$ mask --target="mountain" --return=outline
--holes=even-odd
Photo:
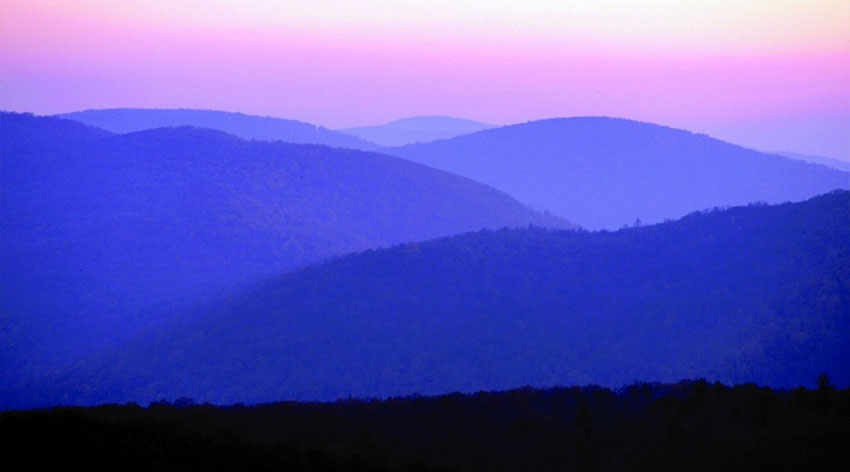
[[[358,137],[383,146],[395,146],[446,139],[487,129],[494,128],[491,125],[475,121],[444,116],[418,116],[392,121],[383,125],[343,129],[341,132]]]
[[[206,110],[180,109],[127,109],[88,110],[58,115],[58,117],[69,119],[117,133],[127,133],[163,127],[195,126],[223,131],[247,139],[308,144],[320,144],[328,146],[364,150],[376,150],[379,146],[356,137],[311,124],[293,120],[248,115],[240,113]]]
[[[146,401],[184,396],[220,404],[280,400],[320,400],[504,389],[513,387],[582,384],[618,386],[637,381],[663,381],[700,377],[732,383],[753,382],[785,388],[809,383],[822,372],[828,372],[839,386],[850,386],[850,217],[850,191],[837,191],[802,202],[769,206],[760,204],[691,214],[677,221],[610,232],[586,232],[521,229],[478,232],[351,255],[275,278],[195,311],[194,316],[157,327],[122,346],[78,366],[76,373],[35,388],[22,398],[39,404]]]
[[[652,223],[682,216],[692,211],[722,206],[740,205],[755,201],[774,203],[802,200],[837,188],[850,188],[850,173],[749,150],[702,135],[656,125],[620,119],[587,117],[543,120],[487,130],[447,140],[388,149],[388,153],[469,177],[507,192],[519,200],[536,208],[567,216],[582,227],[616,229],[639,220]]]
[[[819,164],[847,172],[850,172],[850,162],[838,159],[827,157],[808,154],[781,151],[774,153],[791,159],[795,159],[817,164]]]
[[[464,178],[387,155],[321,146],[245,140],[214,130],[187,127],[158,129],[119,135],[58,118],[0,113],[2,196],[0,203],[2,339],[0,357],[4,382],[116,340],[154,321],[183,311],[209,294],[219,294],[285,271],[344,253],[487,228],[533,225],[571,227],[566,221],[533,212],[505,194]]]

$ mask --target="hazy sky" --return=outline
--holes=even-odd
[[[502,124],[556,116],[609,115],[655,122],[707,133],[752,147],[823,154],[850,160],[850,0],[685,0],[488,1],[230,0],[0,0],[0,108],[45,113],[112,107],[185,107],[219,109],[300,119],[332,127],[374,124],[409,115],[445,114]]]

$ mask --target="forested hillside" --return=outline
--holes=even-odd
[[[218,403],[325,399],[504,389],[526,384],[534,386],[595,383],[614,387],[635,381],[674,381],[685,376],[786,387],[804,384],[825,370],[842,386],[850,385],[850,228],[850,192],[838,191],[800,203],[747,206],[692,214],[670,223],[597,233],[532,229],[485,231],[347,256],[322,265],[287,274],[198,310],[194,319],[163,326],[86,363],[60,381],[50,381],[24,400],[32,404],[83,403],[186,397]]]
[[[119,340],[151,322],[183,313],[189,307],[276,274],[344,253],[487,228],[535,225],[570,227],[568,222],[533,212],[509,196],[467,179],[390,156],[314,145],[246,141],[218,131],[199,128],[165,128],[117,136],[70,120],[4,113],[0,117],[2,156],[2,200],[0,204],[2,291],[2,374],[6,390],[20,376],[34,374],[53,364]]]

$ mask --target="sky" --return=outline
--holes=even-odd
[[[504,124],[561,116],[607,115],[653,122],[704,133],[762,150],[782,150],[824,155],[850,161],[850,0],[680,0],[490,1],[244,0],[0,0],[0,105],[2,109],[47,114],[94,108],[141,107],[217,109],[297,119],[335,128],[377,124],[406,116],[440,114]]]

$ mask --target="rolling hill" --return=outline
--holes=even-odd
[[[294,268],[348,252],[488,228],[534,225],[572,227],[567,221],[535,213],[503,193],[467,179],[390,156],[321,146],[244,140],[219,131],[192,127],[166,128],[116,135],[69,120],[5,113],[0,115],[2,194],[0,205],[2,343],[2,370],[4,383],[116,340],[160,318],[166,318],[203,299]]]
[[[837,188],[850,188],[850,173],[750,150],[701,135],[661,126],[621,119],[585,117],[544,120],[492,129],[447,140],[388,149],[388,153],[465,176],[502,190],[535,208],[566,216],[581,226],[591,229],[616,229],[639,220],[647,224],[680,217],[692,211],[759,201],[774,203],[802,200]]]
[[[311,124],[298,121],[278,118],[255,116],[238,113],[208,110],[178,109],[140,109],[126,108],[119,109],[87,110],[59,115],[59,117],[69,119],[117,133],[126,133],[166,127],[195,126],[223,131],[245,139],[249,139],[307,144],[320,144],[328,146],[365,150],[376,150],[379,146],[356,137]]]
[[[754,382],[783,388],[810,383],[820,372],[828,372],[839,386],[850,386],[850,246],[850,191],[837,191],[802,202],[770,206],[761,204],[691,214],[677,221],[610,232],[578,232],[531,229],[484,231],[355,254],[275,278],[198,310],[191,317],[157,327],[122,346],[77,366],[74,373],[40,386],[22,398],[35,404],[121,402],[186,397],[218,403],[312,400],[504,389],[524,385],[539,386],[581,384],[622,385],[636,381],[664,381],[699,377],[733,383]]]
[[[383,125],[343,129],[338,131],[355,136],[382,146],[399,146],[416,143],[421,143],[450,138],[492,128],[492,125],[475,121],[444,116],[418,116],[391,121]]]

